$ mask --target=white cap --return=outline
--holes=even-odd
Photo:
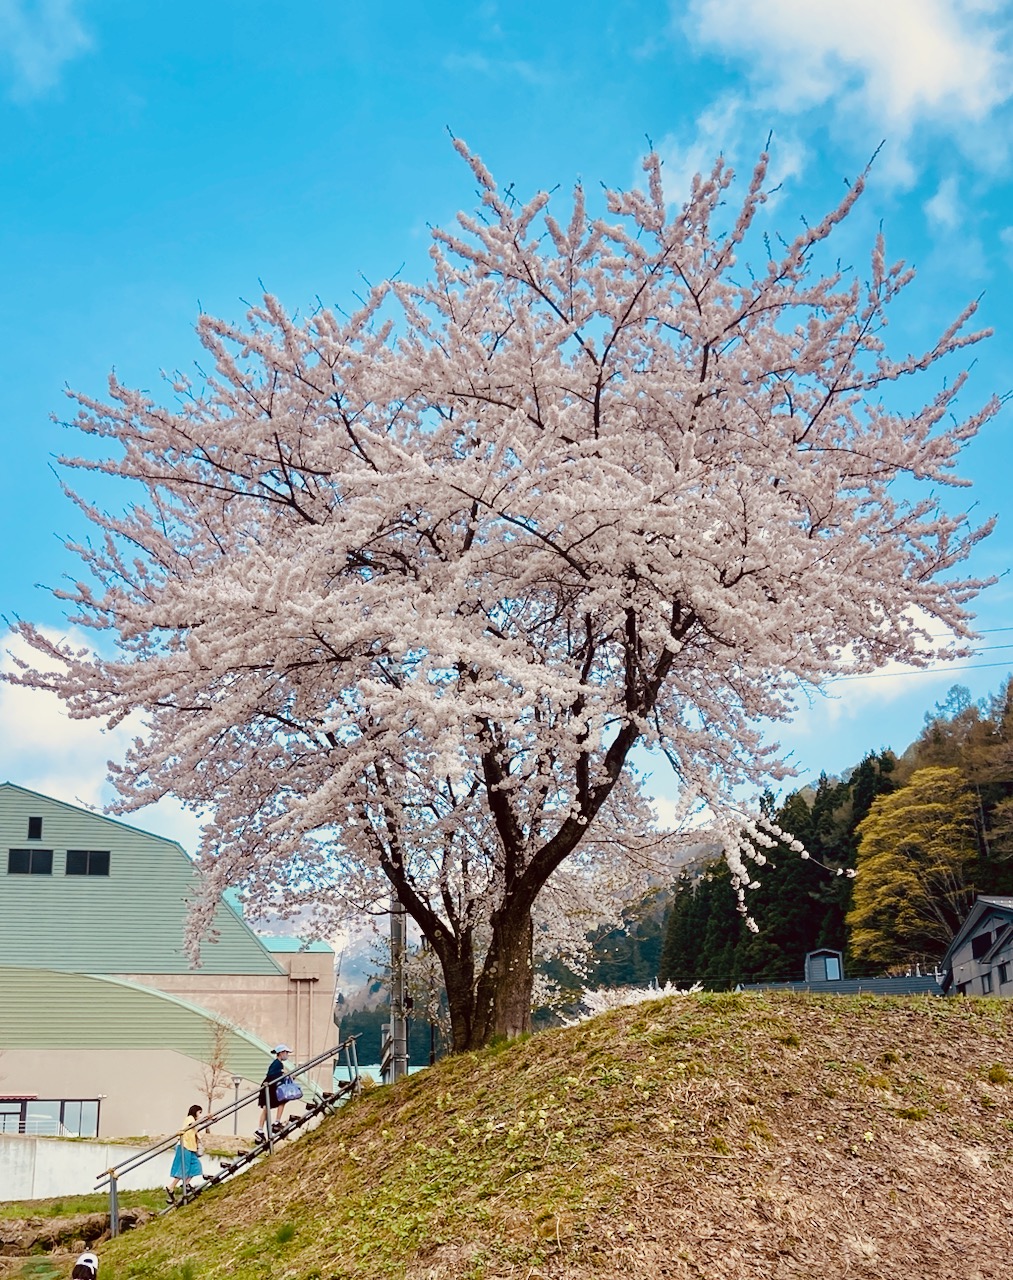
[[[80,1255],[76,1262],[92,1267],[97,1272],[99,1264],[99,1260],[96,1254],[92,1252],[85,1252]]]
[[[275,1055],[279,1054],[283,1052],[291,1052],[290,1047],[284,1044],[280,1044],[272,1051]]]

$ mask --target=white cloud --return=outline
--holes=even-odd
[[[862,677],[847,677],[827,684],[824,696],[818,697],[809,708],[800,710],[792,721],[796,732],[821,734],[845,721],[859,722],[868,719],[872,713],[879,714],[887,706],[912,695],[911,677],[916,673],[921,677],[917,690],[919,698],[927,696],[925,692],[954,683],[956,678],[948,664],[933,663],[927,668],[911,668],[898,663],[888,663],[880,672]]]
[[[134,718],[109,731],[102,729],[97,721],[72,720],[55,694],[0,683],[0,778],[62,801],[101,811],[114,795],[106,781],[107,761],[122,758],[141,725]],[[179,842],[191,853],[195,851],[199,832],[198,820],[174,801],[165,800],[122,818],[130,824]],[[0,671],[9,672],[16,668],[11,653],[37,664],[40,656],[30,651],[18,637],[8,638],[0,662]],[[51,632],[52,639],[68,638],[74,646],[88,643],[83,635]]]
[[[12,97],[22,101],[41,96],[55,86],[66,63],[81,55],[91,47],[91,40],[75,11],[77,0],[0,0],[0,63],[12,81]]]
[[[958,194],[958,182],[955,175],[950,175],[942,180],[935,194],[925,203],[924,209],[929,222],[936,230],[951,231],[956,230],[961,222],[962,214]]]
[[[677,134],[669,134],[658,143],[656,149],[663,162],[662,176],[666,199],[673,204],[682,203],[688,198],[693,178],[698,174],[710,173],[719,154],[747,179],[767,142],[770,126],[761,128],[746,101],[732,93],[722,97],[704,111],[690,127]],[[765,188],[770,193],[764,209],[769,213],[776,208],[781,198],[780,188],[803,174],[808,157],[807,145],[791,130],[778,130],[773,135],[769,148],[770,160]],[[642,174],[638,171],[634,182],[642,182]]]
[[[693,178],[712,169],[718,155],[729,157],[738,152],[742,139],[744,112],[744,102],[732,94],[720,99],[698,117],[693,128],[682,137],[668,135],[656,147],[663,161],[663,177],[666,200],[672,203],[685,201],[689,194]],[[763,139],[757,139],[754,156],[762,149]]]
[[[1009,45],[1011,22],[1010,4],[989,0],[765,0],[690,0],[687,27],[693,41],[749,63],[749,77],[760,96],[756,106],[792,114],[830,103],[844,119],[859,113],[893,136],[905,137],[920,123],[930,121],[958,132],[980,122],[1011,97]]]

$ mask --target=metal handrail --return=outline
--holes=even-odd
[[[178,1132],[129,1157],[98,1175],[95,1190],[100,1190],[108,1183],[110,1199],[110,1232],[112,1236],[118,1235],[118,1182],[121,1177],[176,1146],[179,1140]],[[345,1052],[345,1065],[349,1073],[349,1081],[353,1086],[359,1079],[356,1043],[358,1032],[332,1048],[280,1075],[270,1082],[275,1087],[281,1080],[299,1076],[328,1060],[336,1059],[340,1053]],[[194,1126],[196,1132],[206,1131],[223,1119],[233,1115],[260,1096],[262,1085],[218,1111],[211,1114]],[[273,1135],[271,1127],[269,1106],[266,1137],[269,1150],[273,1153]],[[311,1083],[311,1088],[321,1096],[328,1092]]]

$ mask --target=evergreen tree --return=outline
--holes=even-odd
[[[783,844],[770,852],[766,865],[757,871],[758,887],[749,892],[748,908],[760,928],[755,934],[744,926],[726,868],[716,863],[706,864],[695,877],[685,873],[676,886],[666,928],[659,978],[684,985],[697,979],[714,988],[748,982],[801,979],[806,952],[824,947],[845,951],[846,927],[852,880],[842,873],[855,866],[857,843],[856,829],[877,796],[892,790],[895,760],[891,752],[870,753],[844,782],[821,775],[815,788],[790,794],[778,808],[768,796],[765,809],[777,824],[805,845],[810,857],[804,858]]]
[[[646,986],[657,979],[664,936],[664,903],[669,895],[666,889],[651,894],[625,911],[622,925],[598,937],[592,944],[592,954],[586,986],[593,987]]]
[[[703,956],[701,945],[709,906],[708,893],[697,891],[708,883],[700,880],[698,871],[685,870],[675,885],[668,914],[658,976],[661,983],[672,983],[682,987],[688,986],[701,977]],[[710,875],[721,863],[707,863],[704,875]],[[734,905],[729,884],[729,910],[734,915]]]

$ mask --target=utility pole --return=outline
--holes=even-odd
[[[390,1007],[391,1011],[390,1028],[391,1039],[390,1080],[396,1080],[408,1073],[407,1016],[407,995],[405,966],[407,937],[406,932],[406,910],[393,892],[390,899],[391,982],[390,989]]]
[[[429,1023],[429,1066],[434,1065],[437,1059],[436,1051],[437,1037],[438,1003],[436,988],[435,965],[435,956],[426,939],[422,940],[421,949],[426,961],[428,984],[428,998],[426,1016]]]

